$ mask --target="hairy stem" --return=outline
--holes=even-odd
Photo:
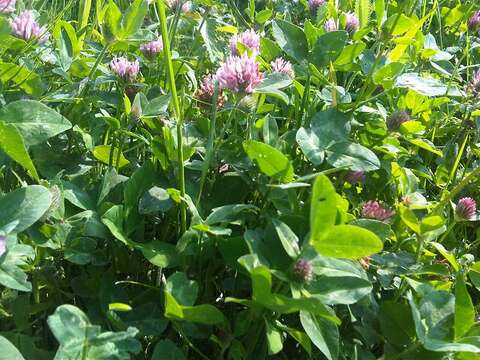
[[[183,155],[183,120],[179,101],[177,94],[172,60],[167,25],[167,21],[165,11],[165,5],[163,0],[157,0],[158,9],[161,29],[161,33],[164,46],[164,54],[167,67],[168,80],[172,98],[176,120],[178,167],[179,185],[182,198],[185,196],[185,179]],[[183,201],[180,205],[181,229],[181,235],[186,231],[186,207]]]

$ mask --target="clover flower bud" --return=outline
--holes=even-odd
[[[157,39],[159,40],[156,40],[140,45],[140,49],[146,58],[152,59],[156,57],[163,49],[163,42],[161,38]]]
[[[410,116],[407,111],[402,110],[398,110],[393,113],[390,116],[387,120],[387,126],[390,131],[394,131],[398,130],[403,123],[410,120]]]
[[[456,215],[462,220],[474,220],[476,216],[476,204],[475,200],[470,197],[464,197],[459,200],[456,206]]]
[[[313,276],[313,270],[312,266],[310,262],[304,259],[299,259],[295,264],[292,271],[294,276],[296,280],[303,282],[308,282],[312,280]]]
[[[480,11],[477,11],[469,18],[468,23],[468,29],[473,32],[476,32],[480,30]]]
[[[360,23],[358,18],[355,14],[351,13],[347,13],[346,15],[346,19],[345,30],[349,33],[351,34],[357,31],[359,28]]]
[[[270,63],[272,70],[273,73],[279,73],[288,75],[292,80],[295,76],[292,64],[288,61],[287,61],[282,58],[278,58]]]
[[[331,19],[326,20],[324,24],[324,30],[327,32],[333,32],[338,30],[337,25],[334,19],[333,18],[329,18]]]
[[[367,201],[363,206],[361,212],[362,217],[372,219],[378,220],[386,223],[394,216],[395,212],[394,210],[385,207],[377,201]]]
[[[139,72],[140,68],[138,60],[132,62],[128,61],[128,59],[124,57],[115,57],[110,63],[110,67],[113,73],[114,73],[120,78],[125,81],[129,82],[133,82],[137,79]]]

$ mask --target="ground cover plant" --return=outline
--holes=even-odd
[[[0,0],[0,359],[365,359],[477,359],[480,352],[480,275],[478,214],[480,133],[480,5],[476,1],[430,0],[149,0]]]

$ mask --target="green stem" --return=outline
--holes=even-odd
[[[96,61],[90,71],[88,75],[88,79],[89,81],[94,74],[101,62],[102,62],[105,55],[110,46],[110,45],[108,42],[103,48],[101,52],[97,58]]]
[[[167,26],[167,21],[165,11],[165,5],[163,0],[157,0],[158,10],[159,14],[162,38],[164,46],[164,54],[166,62],[169,83],[174,109],[176,119],[177,141],[178,170],[179,176],[179,184],[181,196],[185,198],[185,179],[183,155],[183,132],[182,134],[183,122],[182,115],[176,89],[170,45]],[[184,202],[182,201],[180,205],[181,227],[181,233],[183,234],[186,230],[186,207]]]
[[[304,114],[308,99],[310,90],[311,76],[309,68],[307,71],[307,77],[301,104],[301,107],[299,119],[296,121],[299,122],[298,127],[303,123]],[[309,124],[304,124],[305,126]]]
[[[211,160],[213,155],[214,143],[216,131],[216,117],[217,111],[218,87],[218,83],[216,80],[215,83],[214,94],[212,100],[212,109],[210,127],[209,132],[209,136],[207,144],[207,149],[205,159],[203,165],[201,178],[200,183],[200,187],[196,203],[197,207],[200,201],[202,194],[208,170],[210,167]]]
[[[86,94],[89,88],[90,82],[91,79],[98,67],[103,60],[108,49],[109,49],[110,45],[111,44],[106,44],[102,49],[89,73],[87,77],[87,82],[83,88],[82,88],[77,97],[81,99],[84,94]],[[68,110],[67,112],[66,110],[67,117],[70,115],[74,108],[76,103],[74,102],[73,102]]]
[[[181,14],[181,8],[177,6],[173,20],[171,21],[169,37],[170,41],[170,46],[172,49],[175,45],[176,31]]]
[[[246,21],[238,8],[235,3],[231,0],[227,0],[228,5],[230,8],[237,22],[248,28],[250,28],[250,26],[247,21]]]
[[[418,246],[416,254],[416,262],[419,262],[424,245],[424,237],[419,234],[417,234],[418,240]]]
[[[117,170],[118,171],[120,167],[120,161],[123,149],[123,134],[120,132],[118,136],[119,140],[118,144],[116,160],[115,161],[115,166]]]
[[[405,356],[417,350],[421,345],[420,343],[412,343],[407,349],[393,357],[389,359],[391,360],[395,360],[404,358]],[[383,356],[382,359],[384,359]]]
[[[450,181],[453,181],[457,172],[458,167],[461,159],[463,155],[465,147],[469,138],[469,134],[467,133],[465,136],[464,140],[459,151],[453,167],[450,173]]]
[[[113,140],[111,146],[109,156],[109,167],[112,167],[113,165],[114,150],[116,146],[117,140],[117,132],[114,132]]]
[[[366,80],[363,85],[355,102],[353,109],[357,109],[364,96],[366,91],[370,85],[372,79],[377,67],[380,63],[384,52],[387,47],[391,42],[385,40],[380,48],[378,53],[370,70]],[[392,35],[395,29],[401,18],[402,13],[400,11],[395,19],[393,24],[389,31],[388,36]]]
[[[466,246],[466,249],[469,251],[471,251],[480,244],[480,239],[478,239],[476,240],[470,244]]]
[[[82,349],[82,360],[87,360],[88,356],[89,347],[88,336],[88,328],[85,328],[85,340]]]
[[[442,236],[437,242],[441,244],[446,238],[453,229],[457,223],[455,220],[449,225],[449,226],[445,232]]]
[[[188,336],[185,335],[184,332],[179,329],[178,330],[179,332],[187,343],[192,349],[195,352],[203,359],[209,360],[210,358],[204,354],[189,340]],[[161,1],[163,0],[159,0]]]
[[[79,25],[79,29],[77,30],[80,30],[84,28],[88,25],[88,21],[91,9],[92,1],[93,0],[81,0],[79,4],[79,20],[78,18]],[[79,38],[79,44],[80,48],[83,48],[83,44],[86,33],[85,30],[82,35]]]

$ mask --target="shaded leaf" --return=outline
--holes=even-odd
[[[50,138],[72,128],[72,124],[64,117],[56,111],[37,101],[29,100],[21,100],[12,102],[0,110],[0,119],[6,123],[13,124],[19,131],[22,135],[26,146],[36,145],[44,142]]]
[[[18,130],[14,125],[5,123],[2,121],[0,121],[0,149],[11,158],[27,170],[34,179],[39,180],[39,177],[36,169],[28,153],[21,134]]]
[[[302,29],[299,27],[289,22],[282,20],[276,19],[272,24],[273,36],[280,47],[284,51],[291,57],[295,59],[299,62],[307,58],[308,52],[308,45],[306,37]]]
[[[256,162],[263,173],[284,183],[293,181],[294,174],[293,167],[289,159],[281,152],[277,149],[267,144],[252,140],[243,141],[243,146],[245,151],[251,160]]]
[[[383,247],[382,241],[371,231],[352,225],[338,225],[330,228],[321,236],[317,238],[312,234],[311,243],[321,255],[340,258],[357,259],[374,254],[381,251]]]

